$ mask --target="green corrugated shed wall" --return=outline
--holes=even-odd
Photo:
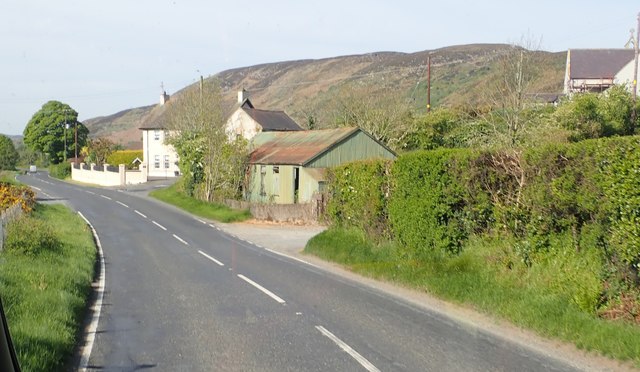
[[[252,165],[251,170],[251,175],[247,192],[246,199],[252,202],[284,204],[290,204],[294,203],[294,168],[299,168],[299,178],[298,203],[306,203],[310,201],[314,193],[318,191],[318,178],[315,170],[308,170],[303,167],[288,165],[282,165],[278,166],[270,165]],[[274,170],[275,166],[278,170],[277,174]]]
[[[336,145],[331,149],[307,164],[306,167],[317,168],[325,168],[337,166],[348,162],[365,159],[381,158],[394,159],[395,155],[385,147],[381,145],[364,132],[358,130],[358,132],[342,142]]]

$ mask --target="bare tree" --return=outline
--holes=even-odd
[[[184,190],[191,195],[207,201],[221,201],[226,198],[237,197],[244,178],[247,156],[247,144],[243,139],[229,140],[225,131],[225,121],[221,92],[219,84],[216,80],[201,81],[199,87],[195,87],[184,92],[173,101],[169,108],[167,126],[170,130],[168,142],[174,146],[180,158],[179,165],[184,176],[183,184]]]
[[[404,146],[408,136],[415,131],[416,122],[413,118],[410,102],[400,94],[384,88],[376,90],[370,83],[369,85],[344,85],[334,97],[331,110],[334,126],[357,126],[370,134],[376,139],[393,149],[397,149]]]

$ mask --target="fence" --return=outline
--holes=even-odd
[[[0,214],[0,251],[2,251],[4,247],[4,242],[6,238],[6,226],[12,221],[16,219],[22,215],[23,211],[20,203],[18,203],[4,210]]]

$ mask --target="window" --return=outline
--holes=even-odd
[[[272,191],[274,196],[278,196],[279,194],[280,185],[279,180],[279,166],[273,166],[273,186]]]
[[[154,140],[159,140],[160,138],[160,130],[156,130],[158,129],[154,130]]]
[[[160,167],[160,155],[155,155],[154,158],[154,168],[159,169]]]
[[[167,169],[168,169],[170,165],[169,156],[170,155],[164,155],[164,168]]]

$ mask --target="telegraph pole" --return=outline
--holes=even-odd
[[[427,61],[428,67],[427,90],[427,113],[429,113],[431,109],[431,55],[429,52],[428,59],[428,63]]]
[[[634,43],[634,71],[633,80],[632,95],[633,99],[632,100],[633,104],[631,116],[631,123],[633,130],[635,130],[635,126],[637,114],[636,111],[637,91],[638,63],[638,56],[639,52],[638,43],[640,36],[640,14],[639,12],[637,18],[636,37]]]

